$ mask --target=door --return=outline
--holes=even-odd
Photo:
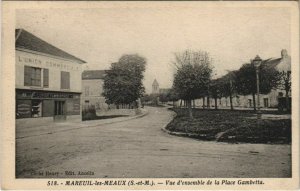
[[[264,98],[264,107],[267,107],[265,108],[269,107],[269,105],[268,98]]]
[[[66,120],[65,101],[55,101],[54,110],[54,120],[57,121],[64,121]]]
[[[248,99],[248,103],[249,107],[252,107],[252,100],[250,99]]]

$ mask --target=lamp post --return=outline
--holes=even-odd
[[[253,61],[252,62],[254,66],[256,71],[257,91],[257,119],[260,120],[261,118],[262,113],[261,115],[260,105],[260,101],[259,94],[260,96],[259,86],[259,67],[262,61],[262,59],[257,55]]]

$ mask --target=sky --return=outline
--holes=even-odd
[[[240,8],[226,7],[218,9],[210,7],[190,6],[174,9],[167,7],[133,7],[82,9],[21,9],[16,12],[16,28],[23,28],[53,45],[87,62],[83,69],[109,69],[111,63],[116,62],[124,54],[139,54],[147,59],[144,83],[147,92],[151,93],[152,83],[156,78],[161,88],[171,88],[175,69],[172,63],[174,59],[174,53],[183,51],[187,49],[207,51],[213,59],[214,70],[213,74],[214,78],[224,75],[229,70],[237,70],[243,64],[258,55],[263,59],[280,57],[281,49],[291,50],[290,33],[290,13],[288,8],[260,8],[256,7]]]

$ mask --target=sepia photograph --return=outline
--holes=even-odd
[[[175,4],[164,2],[140,3],[134,4],[119,3],[123,6],[79,6],[72,8],[50,8],[26,7],[15,10],[14,25],[14,62],[14,103],[11,104],[15,127],[10,127],[14,134],[15,145],[14,158],[15,180],[41,179],[58,180],[64,178],[82,180],[80,182],[65,181],[64,185],[76,185],[80,184],[97,185],[85,179],[101,179],[103,185],[116,185],[129,184],[126,179],[139,178],[151,180],[140,183],[144,185],[152,185],[151,178],[170,179],[177,178],[176,185],[197,185],[202,184],[199,178],[224,178],[219,185],[264,185],[263,178],[293,178],[293,154],[292,147],[294,128],[300,127],[292,125],[292,116],[299,97],[293,93],[299,84],[291,79],[299,70],[292,71],[293,65],[299,65],[293,55],[292,13],[290,6],[206,6],[201,2],[188,2]],[[172,185],[176,181],[163,181],[157,184]],[[50,185],[57,185],[56,181],[48,181]],[[110,179],[125,180],[109,182]]]

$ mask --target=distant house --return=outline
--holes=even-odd
[[[108,108],[108,106],[105,102],[105,98],[102,94],[103,92],[104,78],[106,75],[106,71],[108,70],[84,70],[82,74],[82,86],[83,90],[82,95],[82,101],[84,106],[89,105],[94,105],[97,110],[106,109]]]
[[[285,91],[281,89],[274,89],[268,94],[260,94],[260,106],[264,108],[276,108],[278,105],[278,98],[285,96]],[[265,64],[268,66],[266,67],[275,68],[280,71],[285,70],[291,71],[291,57],[288,55],[286,50],[282,50],[281,53],[281,58],[279,58],[268,60]],[[254,107],[252,97],[251,95],[241,96],[237,95],[239,96],[234,97],[233,102],[234,100],[234,105],[237,107]]]
[[[278,100],[283,97],[285,97],[285,90],[277,88],[278,89],[274,89],[268,94],[260,94],[260,107],[265,108],[277,108],[279,103]],[[275,68],[279,71],[291,71],[291,57],[288,55],[286,50],[282,50],[281,52],[281,56],[280,58],[276,58],[265,61],[266,66],[271,68]],[[253,108],[254,106],[253,99],[252,95],[233,95],[233,100],[232,98],[233,105],[234,107],[247,108]],[[222,108],[223,107],[230,107],[230,102],[229,97],[222,97],[222,98],[218,100],[218,107]],[[203,99],[196,99],[195,102],[196,107],[207,107],[208,103],[207,104],[207,99],[206,99],[203,104]],[[214,99],[210,99],[209,102],[210,107],[215,107],[215,103]],[[257,104],[257,99],[256,101],[256,106]],[[290,92],[289,95],[291,95]]]
[[[15,67],[16,77],[15,81],[16,97],[16,112],[17,124],[37,124],[46,123],[54,121],[77,120],[81,120],[81,105],[80,101],[81,91],[81,79],[82,65],[86,62],[56,47],[23,29],[15,29]]]
[[[279,89],[274,89],[268,94],[260,94],[260,107],[265,108],[276,108],[278,105],[278,99],[285,96],[285,90]],[[281,57],[279,58],[271,59],[265,62],[266,66],[271,68],[275,68],[279,71],[291,71],[291,57],[288,55],[286,50],[282,50],[281,53]],[[233,96],[233,105],[234,107],[238,107],[253,108],[254,107],[252,95],[237,95]],[[230,105],[229,98],[224,98],[224,97],[219,100],[218,106],[225,107],[229,107]],[[214,106],[214,100],[211,100],[211,106]],[[201,104],[203,103],[198,103]]]

